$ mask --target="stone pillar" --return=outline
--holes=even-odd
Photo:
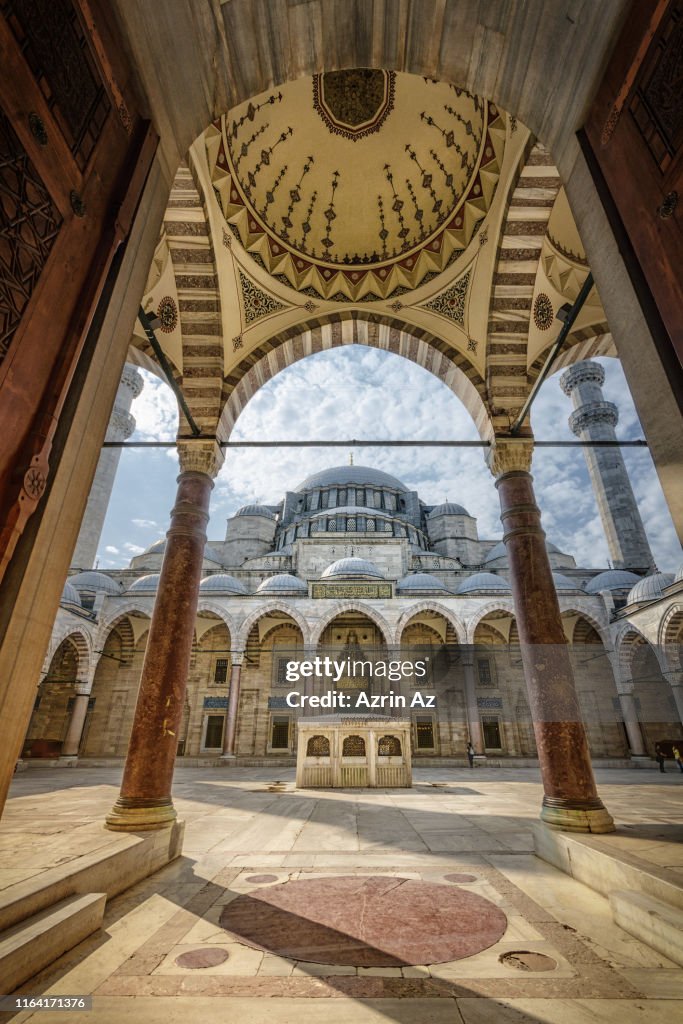
[[[231,759],[235,756],[235,744],[237,720],[239,709],[239,702],[241,678],[241,670],[243,658],[243,652],[232,654],[232,662],[227,712],[224,735],[222,758]]]
[[[120,831],[136,831],[162,828],[171,824],[176,816],[171,797],[171,787],[195,625],[211,489],[223,457],[215,441],[178,442],[180,465],[176,503],[171,513],[171,521],[151,623],[132,730],[119,798],[106,820],[107,828]]]
[[[655,572],[655,563],[620,449],[616,447],[585,447],[584,453],[614,568]],[[583,361],[572,366],[561,376],[560,383],[565,394],[572,396],[575,410],[568,421],[573,433],[583,441],[616,441],[615,425],[618,421],[618,410],[614,404],[605,401],[602,390],[605,375],[602,365],[591,361]]]
[[[631,680],[621,682],[618,688],[619,701],[632,757],[638,758],[647,756],[642,732],[638,717],[633,691],[634,685]]]
[[[88,709],[90,690],[89,684],[76,682],[76,694],[66,735],[62,748],[61,758],[77,758]]]
[[[671,688],[679,720],[683,725],[683,673],[680,660],[683,650],[682,645],[671,645],[663,644],[656,649],[663,676],[668,680]]]
[[[100,455],[74,552],[71,561],[72,566],[86,571],[94,566],[97,550],[111,496],[122,449],[118,448],[103,448]],[[130,437],[135,429],[135,418],[129,413],[133,400],[142,392],[143,378],[133,366],[126,365],[118,389],[114,406],[105,437],[105,441],[123,441]]]
[[[465,694],[466,710],[469,738],[474,748],[475,754],[480,756],[485,754],[482,730],[477,702],[474,672],[474,657],[472,653],[467,653],[463,659],[463,664],[465,684]]]
[[[563,830],[585,832],[607,832],[615,829],[612,820],[597,794],[584,727],[582,722],[564,630],[533,487],[533,479],[529,472],[533,447],[532,441],[513,441],[502,438],[497,440],[489,455],[489,465],[496,478],[501,510],[521,652],[544,790],[541,818],[549,826]]]

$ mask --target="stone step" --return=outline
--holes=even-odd
[[[0,934],[0,993],[9,994],[24,982],[36,974],[100,927],[102,922],[106,899],[106,893],[86,893],[67,898]]]
[[[549,828],[542,823],[536,823],[533,827],[535,854],[606,897],[617,891],[629,891],[651,897],[683,912],[683,887],[680,880],[680,874],[642,859],[630,852],[621,845],[623,837],[618,834],[598,836],[561,832]]]
[[[683,965],[683,911],[659,900],[639,892],[627,891],[614,891],[608,895],[615,923],[627,932],[676,963]]]

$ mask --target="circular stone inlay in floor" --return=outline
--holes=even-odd
[[[521,950],[519,951],[509,951],[499,957],[499,962],[512,969],[528,972],[538,972],[551,971],[557,968],[557,962],[551,957],[544,954],[532,951]]]
[[[257,874],[255,875],[247,876],[245,880],[250,883],[258,884],[259,883],[267,883],[277,881],[278,876],[271,874]]]
[[[218,966],[223,963],[229,958],[229,954],[225,949],[219,948],[203,948],[188,951],[178,956],[175,960],[175,964],[181,968],[198,969]]]
[[[259,949],[292,959],[323,964],[379,967],[441,963],[470,956],[488,948],[500,939],[508,923],[503,912],[490,901],[466,891],[412,879],[382,876],[358,877],[341,876],[287,882],[235,898],[223,910],[219,924],[240,941]]]
[[[478,879],[475,875],[464,873],[452,873],[444,875],[445,880],[457,884],[465,884],[474,882]]]

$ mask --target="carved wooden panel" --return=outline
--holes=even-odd
[[[13,337],[62,224],[62,220],[39,174],[20,142],[4,112],[0,109],[0,363],[4,359],[10,347]]]
[[[71,0],[2,0],[0,7],[45,98],[63,133],[80,168],[85,166],[100,135],[111,106],[100,76],[97,71],[83,29]]]
[[[630,103],[630,111],[647,146],[662,172],[667,171],[683,140],[683,2],[679,0],[665,15],[656,38],[649,50],[637,77],[634,93]]]

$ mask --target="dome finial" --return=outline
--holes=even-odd
[[[353,466],[354,462],[353,461],[353,452],[350,452],[349,455],[349,465],[352,466]]]

